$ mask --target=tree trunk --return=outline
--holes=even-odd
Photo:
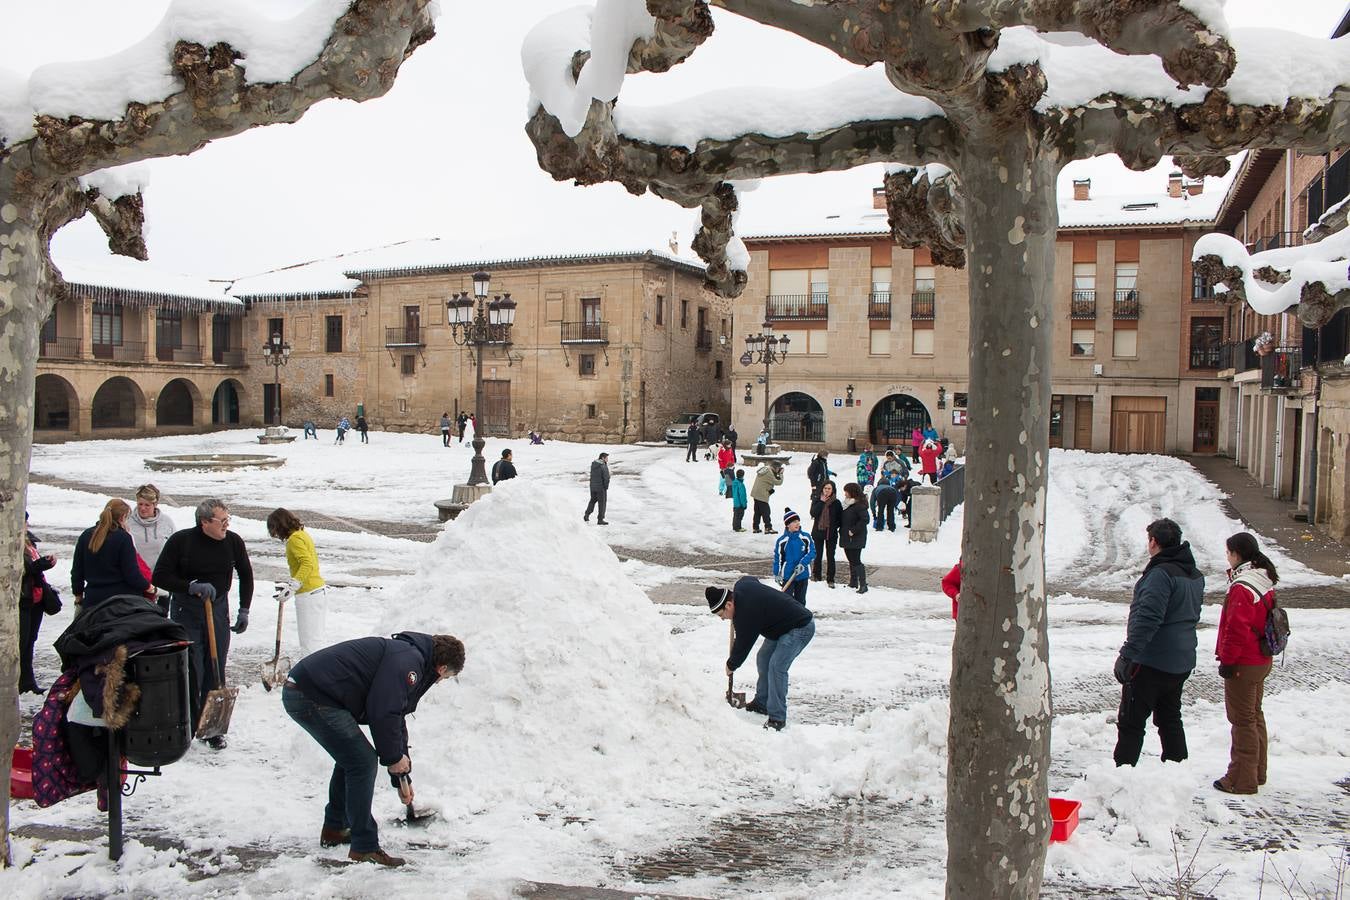
[[[10,199],[0,201],[0,546],[8,562],[0,566],[0,752],[5,801],[0,821],[0,865],[7,866],[11,863],[9,839],[9,780],[11,752],[19,737],[18,700],[18,597],[23,563],[24,508],[31,448],[33,400],[39,329],[41,324],[39,290],[46,277],[40,270],[43,253],[39,245],[38,220],[31,209],[23,208]],[[0,198],[13,197],[12,169],[0,164]]]
[[[1035,898],[1039,892],[1049,832],[1048,794],[1051,706],[1043,551],[1050,395],[1051,307],[1057,215],[1055,184],[1058,167],[1029,131],[971,136],[959,169],[965,200],[970,308],[970,415],[959,619],[953,649],[948,757],[947,826],[948,851],[947,898]]]

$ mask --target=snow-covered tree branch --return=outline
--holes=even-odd
[[[0,495],[0,544],[11,564],[0,568],[0,746],[13,746],[18,736],[16,616],[39,330],[59,282],[49,255],[49,239],[65,224],[91,211],[108,234],[113,252],[144,257],[141,202],[134,186],[118,190],[80,177],[139,160],[190,153],[210,141],[265,124],[296,121],[314,104],[326,98],[365,100],[387,92],[407,56],[434,35],[431,0],[314,0],[292,17],[280,20],[229,4],[172,3],[155,31],[132,48],[111,48],[106,59],[43,66],[26,79],[0,72],[0,446],[4,462]],[[0,846],[8,863],[8,804],[0,824]],[[8,786],[8,755],[2,766]]]

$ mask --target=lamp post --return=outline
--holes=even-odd
[[[289,343],[283,341],[280,332],[272,334],[269,340],[264,343],[262,350],[266,363],[274,366],[274,394],[273,425],[279,428],[281,424],[281,401],[279,375],[280,368],[287,364],[292,349]]]
[[[765,367],[764,383],[765,389],[763,428],[765,432],[769,433],[769,411],[770,401],[769,378],[771,365],[785,361],[789,350],[790,338],[775,335],[771,321],[764,321],[760,334],[748,334],[745,339],[746,349],[740,359],[742,365],[747,366],[762,362]]]
[[[491,344],[511,344],[510,335],[517,305],[508,292],[487,302],[491,275],[484,270],[472,274],[473,298],[466,292],[460,292],[447,301],[452,338],[457,345],[472,347],[475,355],[476,370],[475,391],[475,412],[484,412],[483,385],[483,356],[485,348]],[[468,485],[473,486],[489,484],[483,452],[482,422],[475,424],[473,443],[474,453]]]

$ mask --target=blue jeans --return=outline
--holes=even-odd
[[[789,669],[794,660],[812,639],[815,633],[815,622],[813,618],[807,624],[791,631],[776,640],[764,639],[757,656],[758,679],[754,702],[766,709],[768,718],[786,722],[787,697],[789,682]]]
[[[371,813],[371,809],[378,762],[377,754],[348,710],[319,705],[310,700],[297,688],[288,684],[283,688],[282,702],[287,714],[319,743],[335,762],[329,785],[329,797],[324,813],[324,827],[335,829],[351,828],[352,852],[369,853],[379,849],[378,827]]]

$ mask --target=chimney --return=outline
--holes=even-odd
[[[1073,184],[1075,201],[1085,201],[1089,199],[1091,179],[1074,179]]]
[[[884,187],[878,187],[873,189],[873,209],[882,210],[886,209],[886,193]]]
[[[1179,198],[1182,196],[1183,184],[1183,174],[1179,171],[1174,171],[1169,174],[1167,191],[1170,198]]]
[[[1203,178],[1187,182],[1185,185],[1185,189],[1188,195],[1193,196],[1202,194],[1204,187]]]

